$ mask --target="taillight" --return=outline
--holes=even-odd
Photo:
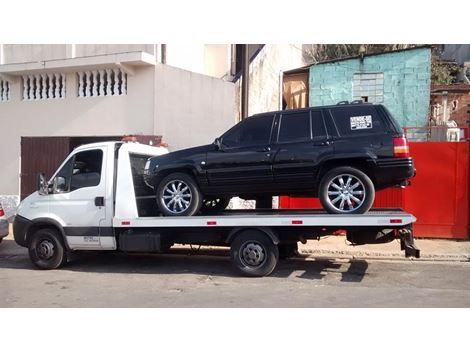
[[[3,209],[0,205],[0,217],[3,217],[5,214]]]
[[[408,142],[406,138],[407,137],[394,137],[393,139],[394,153],[394,157],[408,157],[410,156]]]

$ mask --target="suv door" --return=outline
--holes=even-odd
[[[315,186],[313,182],[318,171],[320,162],[327,154],[333,152],[333,147],[327,140],[326,133],[321,110],[314,109],[295,112],[285,111],[280,117],[278,134],[276,139],[276,143],[273,147],[275,154],[273,165],[274,181],[284,189],[288,190],[303,189],[314,189]]]
[[[49,212],[58,218],[60,222],[65,223],[64,229],[68,244],[73,249],[108,249],[110,238],[108,228],[99,228],[106,218],[106,208],[104,203],[106,191],[106,147],[80,151],[69,156],[54,176],[53,181],[54,185],[52,193],[47,195],[49,202]],[[106,234],[105,238],[101,238],[101,234]]]
[[[225,133],[221,138],[221,148],[207,153],[206,169],[210,186],[223,186],[223,190],[240,191],[255,190],[259,189],[260,185],[267,186],[273,182],[273,177],[271,168],[272,156],[270,142],[274,116],[273,114],[249,118],[241,122]]]

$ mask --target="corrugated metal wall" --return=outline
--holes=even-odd
[[[37,176],[39,172],[44,172],[48,179],[68,154],[70,150],[70,137],[21,137],[21,200],[36,190]]]

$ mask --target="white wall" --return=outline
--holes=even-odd
[[[301,44],[286,44],[276,45],[266,44],[251,63],[249,70],[249,101],[248,114],[251,115],[263,112],[279,110],[280,106],[282,72],[301,67],[305,64],[302,54]]]
[[[21,82],[19,78],[13,83],[10,101],[0,103],[0,126],[2,133],[2,138],[0,142],[0,163],[1,167],[0,176],[0,194],[18,194],[19,184],[18,180],[19,172],[20,144],[21,136],[85,136],[116,135],[137,133],[152,134],[154,129],[154,66],[136,69],[134,76],[128,76],[128,94],[123,96],[111,96],[79,98],[77,94],[77,80],[76,73],[70,73],[66,75],[66,99],[27,101],[22,100]]]
[[[235,84],[207,76],[179,69],[166,65],[158,64],[156,68],[155,78],[156,86],[155,92],[156,126],[155,134],[163,136],[164,141],[169,142],[169,149],[173,150],[210,143],[235,123]]]

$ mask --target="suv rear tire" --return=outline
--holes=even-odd
[[[194,179],[190,176],[184,173],[178,172],[180,173],[173,173],[163,178],[157,188],[156,196],[158,208],[166,216],[191,216],[197,213],[201,207],[202,197],[198,187]]]
[[[319,195],[320,201],[323,207],[328,213],[335,214],[362,214],[368,211],[372,206],[375,196],[375,188],[370,178],[362,171],[353,167],[345,166],[343,167],[337,167],[332,169],[325,174],[321,180],[319,188]]]

